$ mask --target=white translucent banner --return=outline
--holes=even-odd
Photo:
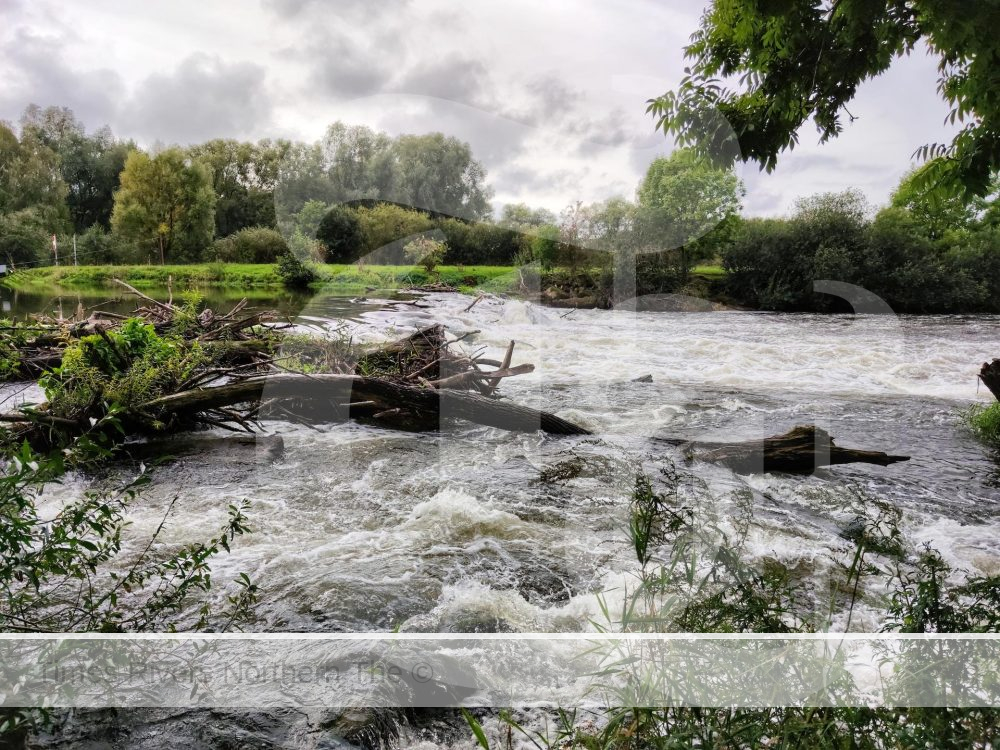
[[[858,705],[957,706],[1000,705],[1000,639],[971,635],[926,636],[809,634],[795,636],[562,634],[495,635],[262,634],[227,636],[11,636],[0,637],[0,706],[124,707],[153,706],[187,707],[352,706],[387,707],[532,706],[835,706]]]

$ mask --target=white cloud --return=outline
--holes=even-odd
[[[96,0],[80,5],[56,4],[54,0],[0,0],[6,27],[0,33],[0,118],[16,120],[27,103],[68,105],[92,128],[106,123],[143,143],[192,141],[215,136],[319,138],[332,120],[383,128],[393,133],[439,130],[470,142],[496,187],[497,202],[526,201],[557,210],[578,199],[591,202],[616,194],[632,195],[646,163],[671,147],[645,113],[646,100],[672,87],[683,73],[682,47],[697,24],[700,8],[685,2],[560,0],[543,5],[529,0],[495,0],[458,6],[444,0],[327,3],[316,0],[263,0],[257,3],[189,0],[133,6],[120,0]],[[800,147],[782,158],[778,170],[768,176],[746,166],[749,213],[786,211],[798,195],[858,185],[876,202],[883,200],[920,144],[949,138],[942,122],[946,109],[936,95],[934,62],[917,53],[863,88],[850,110],[860,118],[836,141],[818,147],[809,126],[803,129]]]

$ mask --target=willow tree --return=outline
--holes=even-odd
[[[737,159],[756,162],[769,171],[775,167],[779,154],[797,144],[799,128],[812,118],[824,142],[842,132],[844,117],[854,119],[847,108],[861,83],[886,71],[896,59],[911,52],[922,41],[939,59],[938,91],[951,105],[950,121],[965,123],[950,144],[929,144],[917,149],[920,157],[937,157],[924,178],[947,191],[980,196],[988,193],[992,174],[1000,167],[1000,92],[996,71],[1000,55],[1000,2],[962,0],[713,0],[685,52],[692,63],[677,89],[649,102],[649,110],[658,117],[658,126],[685,144],[725,162]]]
[[[112,221],[113,230],[124,239],[158,251],[160,263],[164,264],[168,260],[187,262],[198,260],[203,250],[211,244],[214,232],[215,195],[213,191],[211,171],[199,161],[190,159],[181,149],[171,148],[151,157],[144,152],[134,151],[129,155],[120,179],[120,189],[116,192]]]

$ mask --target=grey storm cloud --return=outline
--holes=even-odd
[[[497,188],[498,199],[563,201],[599,199],[622,184],[628,193],[654,155],[670,152],[671,145],[644,112],[646,98],[671,87],[683,67],[682,45],[698,20],[690,5],[639,0],[612,7],[595,1],[546,5],[517,2],[451,4],[405,0],[260,0],[256,2],[149,4],[123,15],[114,0],[77,4],[40,0],[0,0],[0,119],[17,121],[27,104],[70,106],[89,129],[110,123],[115,132],[147,145],[155,141],[183,144],[215,137],[250,138],[285,136],[307,140],[318,138],[329,119],[344,119],[400,133],[440,131],[468,142]],[[948,110],[934,91],[936,59],[913,54],[861,89],[852,112],[865,118],[817,155],[806,129],[801,147],[783,157],[777,173],[759,176],[752,165],[743,172],[751,191],[746,202],[750,213],[790,205],[795,195],[859,185],[875,200],[884,199],[920,144],[951,139],[939,124]],[[224,35],[207,33],[222,16],[231,19]]]
[[[145,138],[186,144],[217,137],[242,137],[258,131],[261,125],[270,123],[273,105],[265,89],[265,69],[253,63],[228,63],[214,56],[196,54],[185,59],[172,73],[151,75],[138,85],[122,119],[129,133]]]
[[[580,155],[586,157],[603,148],[624,145],[631,139],[625,115],[621,109],[616,108],[595,117],[584,92],[572,88],[553,74],[547,74],[531,80],[524,85],[523,92],[527,98],[527,103],[508,112],[506,116],[534,127],[558,129],[567,139],[578,141],[577,150]]]
[[[308,84],[314,95],[338,98],[355,98],[379,93],[392,77],[391,47],[387,50],[379,45],[368,43],[341,33],[333,32],[329,34],[318,33],[307,47],[305,55],[299,56],[309,69]]]
[[[78,70],[69,65],[60,54],[61,40],[57,37],[39,36],[25,29],[16,29],[11,37],[4,40],[0,57],[5,73],[0,83],[0,119],[16,121],[27,104],[67,106],[73,110],[82,121],[92,126],[111,122],[115,119],[125,88],[121,78],[116,72],[108,69]]]
[[[445,99],[471,105],[487,104],[491,90],[491,83],[487,67],[483,61],[454,53],[442,59],[423,62],[414,67],[394,82],[393,89],[402,93],[420,95]]]
[[[293,19],[305,14],[316,13],[326,16],[333,15],[378,16],[389,12],[396,11],[409,4],[409,0],[382,0],[376,3],[369,0],[339,0],[334,5],[326,0],[264,0],[264,6],[269,10],[280,17]]]

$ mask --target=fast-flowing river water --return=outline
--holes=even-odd
[[[586,439],[517,434],[465,424],[449,425],[436,435],[396,432],[353,424],[308,427],[268,422],[267,432],[283,437],[284,453],[276,457],[262,448],[185,457],[156,470],[154,483],[135,506],[130,534],[140,540],[155,530],[171,500],[177,499],[163,539],[167,544],[202,540],[224,522],[227,504],[248,497],[253,532],[214,565],[217,582],[245,571],[263,587],[257,630],[294,631],[548,632],[589,630],[602,618],[598,594],[614,602],[636,571],[635,555],[625,532],[635,475],[677,465],[706,519],[724,528],[746,509],[733,498],[749,498],[752,515],[745,551],[751,561],[775,561],[818,584],[849,559],[853,546],[838,533],[875,502],[899,508],[904,537],[913,548],[928,542],[954,567],[974,573],[1000,573],[1000,467],[995,456],[964,429],[959,413],[990,394],[977,387],[977,367],[1000,352],[1000,318],[985,316],[853,316],[740,312],[669,313],[550,309],[516,299],[486,298],[469,309],[472,298],[456,293],[423,296],[419,305],[349,304],[321,294],[298,310],[298,322],[332,331],[346,324],[357,340],[385,341],[439,321],[463,341],[458,346],[500,360],[510,340],[516,341],[513,363],[534,362],[535,372],[503,381],[504,397],[553,411],[594,431]],[[726,441],[764,437],[808,422],[825,428],[843,445],[912,456],[909,461],[888,467],[853,465],[820,470],[814,476],[738,475],[718,466],[686,463],[680,450],[656,438]],[[872,590],[852,615],[851,630],[877,630],[883,623],[884,601]],[[82,489],[90,479],[78,478],[51,492],[51,502]],[[832,613],[829,628],[845,627],[844,613]],[[647,373],[653,382],[633,382]]]

